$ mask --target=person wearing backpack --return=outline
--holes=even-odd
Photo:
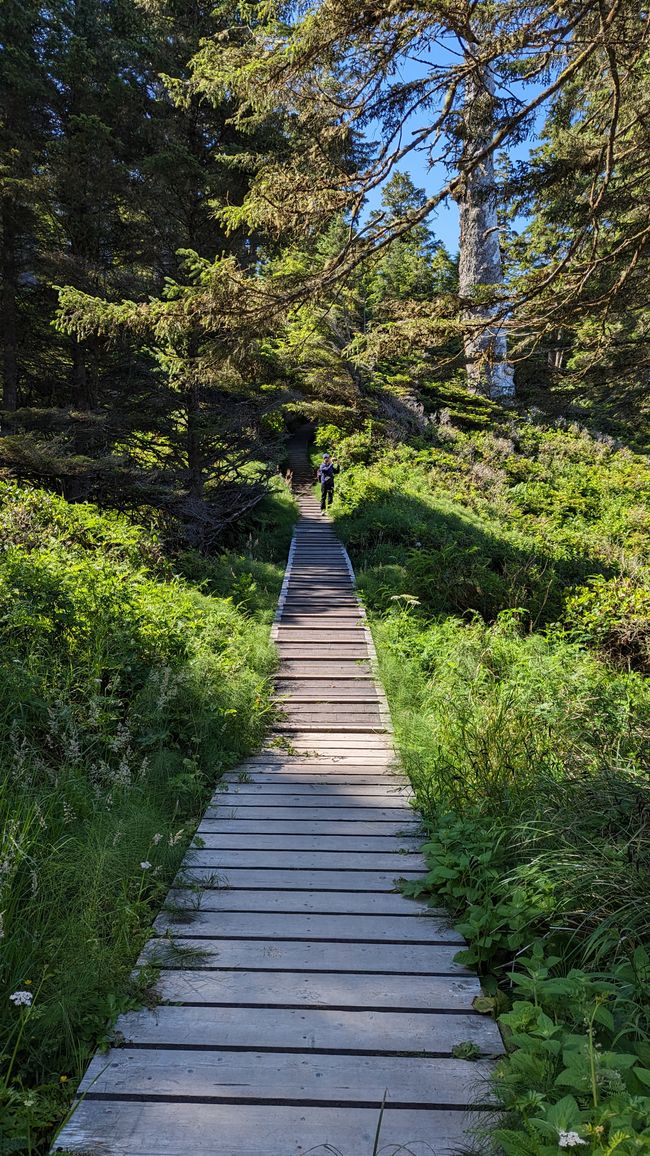
[[[331,506],[334,493],[334,477],[339,471],[339,467],[336,466],[329,453],[325,453],[321,464],[318,468],[317,475],[318,480],[321,486],[321,512],[323,516],[326,510],[326,506]]]

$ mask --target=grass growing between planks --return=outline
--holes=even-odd
[[[51,494],[0,485],[0,678],[0,912],[2,923],[0,1006],[0,1152],[45,1153],[53,1130],[66,1114],[74,1086],[96,1045],[107,1039],[117,1014],[146,1002],[154,975],[146,968],[135,982],[130,973],[218,775],[261,742],[270,711],[269,677],[275,663],[268,630],[281,581],[293,517],[293,502],[279,490],[246,530],[245,551],[208,559],[188,553],[169,564],[155,536],[121,516],[104,513],[89,505],[70,505]],[[254,559],[256,533],[265,535],[264,561]],[[276,531],[267,533],[268,519],[276,517]]]
[[[650,790],[646,772],[650,742],[650,694],[646,678],[650,648],[648,558],[650,471],[644,458],[575,430],[562,430],[496,413],[488,428],[439,427],[415,447],[382,447],[368,429],[336,447],[344,466],[335,507],[337,526],[349,546],[367,603],[399,746],[430,834],[425,850],[430,872],[409,890],[447,907],[469,944],[460,957],[480,971],[487,993],[481,1009],[499,1017],[509,1052],[495,1076],[503,1117],[483,1139],[488,1151],[515,1156],[550,1156],[565,1148],[623,1156],[650,1151]]]

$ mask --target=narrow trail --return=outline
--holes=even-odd
[[[189,851],[180,877],[144,955],[159,962],[161,1006],[121,1016],[116,1029],[122,1045],[94,1058],[80,1088],[83,1097],[54,1150],[108,1156],[293,1156],[305,1153],[371,1156],[381,1105],[385,1101],[378,1151],[387,1155],[440,1156],[467,1148],[468,1107],[480,1098],[490,1059],[503,1050],[496,1024],[472,1011],[478,980],[453,959],[463,942],[442,916],[397,893],[395,879],[419,877],[424,868],[409,785],[398,769],[384,697],[374,678],[372,644],[357,597],[348,556],[309,491],[305,450],[293,449],[301,515],[294,536],[274,629],[280,659],[276,690],[284,715],[267,748],[228,774],[218,788],[199,827],[201,847]],[[471,1040],[484,1058],[474,1063],[452,1057],[453,1047]]]

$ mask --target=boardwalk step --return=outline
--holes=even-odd
[[[164,969],[183,970],[187,967],[197,969],[274,971],[360,973],[378,976],[383,974],[428,976],[441,975],[452,977],[470,973],[454,961],[459,949],[458,943],[436,945],[369,943],[334,943],[294,940],[283,941],[251,940],[194,938],[183,936],[182,931],[174,938],[175,947],[165,938],[150,940],[143,953],[143,959],[154,962]],[[494,1045],[499,1036],[493,1023],[483,1020],[484,1024],[493,1028],[492,1036]],[[155,1017],[141,1013],[144,1022]],[[178,956],[176,948],[191,954]],[[469,1001],[466,1010],[472,1010]]]
[[[138,1049],[127,1049],[95,1059],[80,1090],[102,1095],[141,1095],[147,1098],[153,1078],[158,1095],[201,1097],[208,1101],[272,1099],[286,1099],[289,1091],[299,1101],[325,1100],[348,1102],[371,1101],[381,1104],[385,1088],[390,1087],[392,1101],[417,1105],[429,1102],[432,1087],[442,1065],[430,1059],[409,1057],[343,1056],[249,1052],[212,1051],[208,1054],[194,1051],[160,1049],[144,1054]],[[474,1070],[460,1060],[446,1059],[438,1093],[449,1104],[465,1104],[481,1078],[486,1077],[486,1064]]]
[[[401,894],[403,881],[419,879],[426,867],[419,850],[424,831],[393,747],[384,696],[374,680],[372,645],[345,550],[310,492],[305,492],[273,631],[280,662],[275,678],[276,726],[264,749],[226,774],[217,787],[139,961],[157,965],[159,1006],[119,1016],[115,1030],[121,1046],[94,1058],[82,1082],[78,1106],[60,1134],[55,1149],[91,1156],[316,1156],[370,1156],[381,1113],[381,1152],[442,1153],[469,1149],[467,1110],[483,1099],[491,1060],[503,1050],[496,1025],[473,1010],[479,980],[455,959],[463,941],[443,914]],[[473,1064],[453,1057],[456,1045],[473,1042],[484,1058]],[[303,449],[292,451],[294,474],[312,480]]]
[[[334,1106],[308,1106],[299,1096],[299,1105],[269,1102],[248,1102],[244,1113],[236,1096],[231,1104],[209,1103],[181,1096],[158,1102],[147,1100],[91,1099],[88,1094],[58,1139],[54,1150],[72,1153],[129,1156],[223,1156],[305,1156],[306,1151],[318,1156],[335,1151],[347,1156],[361,1156],[372,1151],[373,1138],[377,1130],[379,1106],[342,1108],[338,1100]],[[388,1109],[382,1113],[381,1142],[386,1152],[399,1151],[438,1153],[452,1152],[468,1147],[467,1122],[460,1111],[451,1109]],[[215,1148],[215,1137],[220,1137],[219,1148]],[[292,1084],[287,1068],[287,1087]]]

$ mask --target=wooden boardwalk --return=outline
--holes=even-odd
[[[83,1098],[58,1140],[54,1150],[109,1156],[326,1156],[371,1156],[381,1105],[385,1101],[379,1145],[384,1156],[400,1153],[427,1156],[468,1150],[468,1107],[484,1098],[489,1058],[502,1050],[497,1026],[471,1009],[479,988],[476,978],[453,960],[462,942],[441,916],[400,895],[395,879],[416,877],[424,871],[409,786],[397,770],[385,700],[373,677],[372,645],[358,601],[348,557],[308,490],[304,490],[274,630],[281,661],[276,685],[284,716],[268,748],[225,776],[198,827],[201,847],[191,851],[144,955],[159,962],[161,1006],[121,1016],[116,1029],[121,1046],[94,1058],[80,1088]],[[454,1047],[471,1040],[484,1058],[473,1063],[452,1056]]]

